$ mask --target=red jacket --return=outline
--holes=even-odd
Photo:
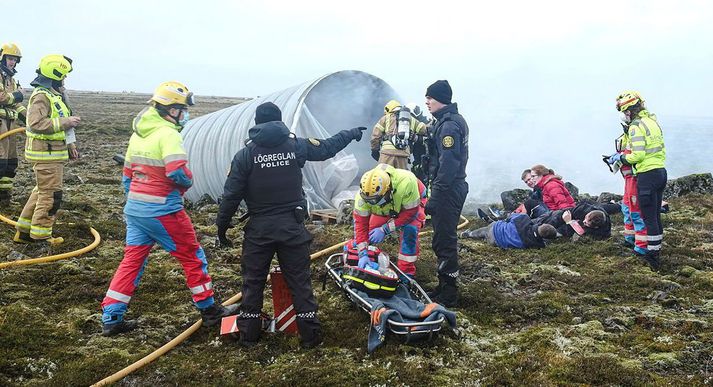
[[[557,210],[575,207],[575,202],[568,190],[566,188],[560,177],[553,175],[546,175],[541,178],[537,185],[542,191],[543,203],[551,210]]]

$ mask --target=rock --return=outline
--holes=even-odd
[[[69,185],[75,185],[84,184],[84,180],[79,175],[71,173],[69,173],[64,176],[64,182]]]
[[[337,224],[351,224],[353,219],[354,200],[345,200],[340,203],[337,213],[337,221],[336,219]]]
[[[612,203],[612,202],[616,203],[622,200],[623,196],[618,194],[607,192],[602,192],[598,197],[596,201],[599,203]]]
[[[598,202],[598,196],[592,196],[587,193],[583,193],[579,195],[579,200],[581,201],[585,201]]]
[[[694,174],[674,179],[668,181],[663,194],[664,199],[674,198],[693,193],[702,194],[713,194],[713,175],[710,173],[705,173],[701,174]]]
[[[573,184],[569,182],[565,182],[564,184],[567,189],[570,193],[572,197],[575,201],[579,201],[580,200],[579,195],[579,189]]]
[[[503,205],[504,209],[509,212],[513,211],[522,203],[529,198],[532,191],[524,189],[514,189],[509,191],[505,191],[501,193],[501,198]]]
[[[206,193],[206,194],[202,195],[200,199],[199,200],[195,202],[187,203],[186,207],[195,210],[200,210],[209,205],[218,204],[210,195]]]

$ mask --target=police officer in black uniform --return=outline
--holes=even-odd
[[[433,300],[447,307],[457,306],[457,286],[456,281],[459,274],[457,235],[456,231],[460,216],[468,190],[465,171],[468,159],[468,140],[469,128],[464,118],[458,112],[457,103],[451,103],[452,90],[447,80],[438,80],[427,88],[426,97],[426,105],[436,121],[430,134],[434,154],[430,157],[429,174],[429,185],[431,195],[425,208],[426,214],[430,214],[434,231],[432,239],[432,247],[437,257],[438,263],[437,271],[439,282],[437,289],[430,294]]]
[[[261,333],[261,321],[259,317],[263,303],[263,292],[271,261],[275,252],[292,295],[302,347],[311,348],[321,343],[321,326],[316,314],[317,304],[311,287],[309,249],[312,236],[304,226],[306,202],[302,187],[302,168],[306,161],[323,161],[332,157],[354,140],[360,141],[365,127],[344,130],[325,140],[296,138],[282,121],[280,108],[269,101],[257,107],[255,121],[256,125],[250,129],[246,147],[237,152],[232,161],[217,219],[219,245],[231,245],[225,234],[242,199],[246,201],[250,219],[245,227],[241,267],[243,279],[242,292],[243,296],[237,323],[240,333],[240,343],[245,346],[255,345]]]

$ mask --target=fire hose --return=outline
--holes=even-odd
[[[198,320],[191,326],[178,336],[167,343],[150,354],[112,375],[93,384],[92,387],[97,386],[103,386],[117,382],[130,374],[155,360],[165,354],[188,338],[202,326],[202,320]],[[331,253],[343,247],[348,241],[344,241],[314,253],[310,255],[310,260],[314,260],[318,258]],[[238,293],[223,303],[224,307],[242,300],[242,293]],[[465,227],[469,222],[465,217],[461,216],[463,222],[458,225],[457,230]],[[419,235],[425,235],[433,232],[430,230],[419,233]],[[268,275],[267,281],[269,282],[270,278]]]
[[[95,229],[90,227],[90,231],[94,238],[94,241],[89,245],[77,250],[65,253],[48,256],[47,257],[35,258],[0,263],[0,269],[4,269],[9,267],[25,265],[29,265],[50,262],[75,257],[91,251],[99,245],[101,241],[101,236]],[[11,135],[23,132],[25,128],[17,128],[2,134],[0,134],[0,140]],[[0,215],[0,221],[4,222],[13,226],[15,226],[17,223],[2,215]]]

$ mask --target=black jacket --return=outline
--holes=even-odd
[[[437,155],[437,160],[431,161],[430,175],[432,191],[432,199],[438,197],[438,192],[448,191],[454,182],[466,180],[466,167],[468,160],[468,142],[469,128],[463,116],[458,113],[457,103],[447,105],[433,114],[437,121],[433,131],[433,140]]]
[[[224,187],[224,192],[217,218],[217,224],[220,229],[228,226],[240,203],[248,194],[248,183],[253,167],[254,161],[251,156],[251,143],[266,148],[283,146],[287,140],[294,141],[294,158],[299,168],[303,167],[306,161],[320,161],[327,160],[346,147],[354,138],[353,132],[349,130],[344,130],[327,139],[295,138],[283,122],[279,121],[273,121],[256,125],[249,130],[249,139],[246,143],[246,147],[237,152],[232,161],[230,171]],[[246,200],[248,204],[248,211],[253,215],[269,215],[294,210],[296,203],[292,197],[285,197],[284,203],[273,203],[268,206],[264,205],[252,205],[259,208],[251,208],[251,202]],[[304,201],[304,193],[299,201],[306,208]],[[286,187],[287,191],[296,187]]]
[[[524,248],[541,248],[545,247],[545,242],[536,232],[539,225],[534,223],[532,219],[527,214],[516,214],[515,216],[511,216],[506,221],[512,222],[515,226],[517,232],[523,244]]]
[[[571,209],[572,219],[578,221],[585,231],[585,235],[591,236],[595,239],[605,239],[611,237],[611,220],[605,209],[595,202],[581,201]],[[573,228],[565,223],[562,219],[562,215],[566,210],[555,210],[533,220],[538,225],[547,223],[555,227],[560,234],[567,237],[571,237],[575,232]],[[605,215],[605,224],[598,228],[585,227],[583,222],[587,214],[596,210],[603,211]]]

